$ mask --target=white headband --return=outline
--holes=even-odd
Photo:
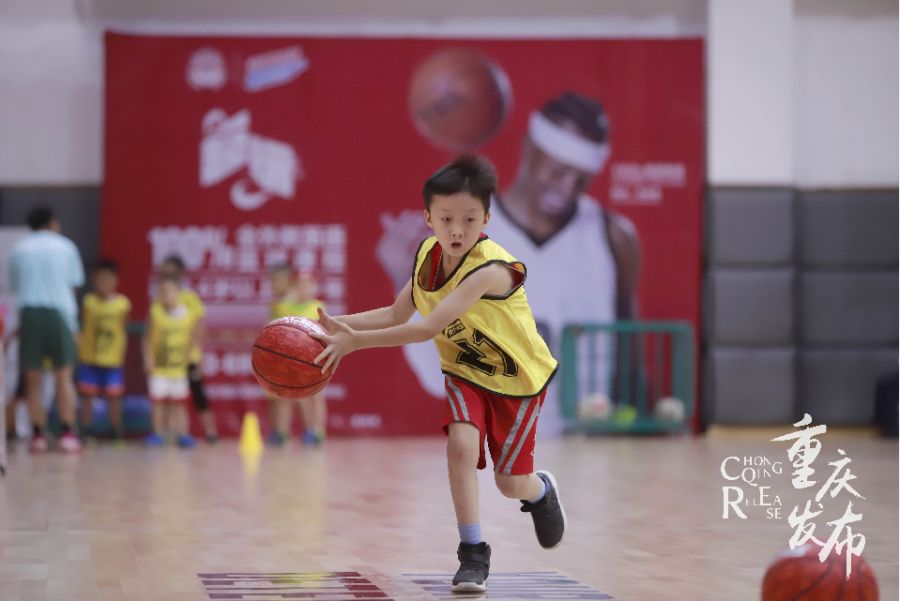
[[[559,126],[536,110],[529,117],[529,136],[534,144],[546,154],[563,163],[590,173],[598,173],[603,167],[610,154],[610,148],[608,144],[591,142],[580,136]]]

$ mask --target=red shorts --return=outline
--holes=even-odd
[[[447,434],[451,423],[470,423],[479,429],[481,438],[478,469],[484,469],[486,465],[484,446],[486,440],[496,472],[508,475],[528,474],[533,473],[536,424],[540,409],[544,401],[546,389],[535,397],[515,398],[500,395],[480,388],[459,379],[446,377],[445,382],[448,403],[442,430]]]

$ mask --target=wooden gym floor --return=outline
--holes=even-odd
[[[233,441],[189,451],[98,445],[77,456],[28,456],[22,448],[12,450],[7,478],[0,480],[0,598],[4,601],[71,600],[161,600],[388,599],[446,599],[448,579],[455,569],[456,530],[446,480],[443,437],[390,440],[329,440],[323,449],[267,449],[256,466],[243,462]],[[793,491],[788,473],[772,478],[770,495],[781,494],[781,520],[768,520],[759,508],[746,519],[722,520],[722,461],[729,456],[763,456],[786,462],[786,443],[769,442],[773,432],[740,435],[727,431],[696,439],[586,439],[538,440],[537,465],[555,472],[569,517],[569,531],[561,548],[547,552],[536,545],[529,517],[495,491],[488,472],[481,480],[483,529],[494,550],[487,599],[756,600],[765,567],[793,533],[786,519],[794,505],[814,496]],[[883,600],[898,598],[898,443],[830,433],[822,437],[822,453],[814,466],[824,482],[840,447],[852,457],[853,484],[866,499],[853,504],[865,516],[856,529],[868,537],[864,554],[877,575]],[[839,516],[846,504],[847,492],[825,501],[829,519]],[[822,522],[816,534],[825,537],[832,529]]]

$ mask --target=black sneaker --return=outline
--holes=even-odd
[[[459,593],[484,592],[486,588],[486,582],[489,572],[491,548],[485,541],[477,544],[460,543],[457,551],[457,555],[461,565],[452,582],[452,592]]]
[[[547,484],[547,491],[543,499],[533,504],[522,500],[521,512],[531,513],[534,524],[536,535],[540,545],[544,548],[549,549],[555,548],[561,544],[566,527],[566,515],[560,501],[557,484],[552,474],[546,471],[539,471],[535,473]]]

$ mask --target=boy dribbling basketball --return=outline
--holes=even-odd
[[[505,497],[522,500],[522,511],[531,513],[540,546],[551,549],[561,543],[567,522],[554,477],[547,471],[533,472],[536,421],[549,382],[558,366],[538,332],[524,290],[526,267],[482,233],[490,218],[490,202],[498,183],[492,164],[478,156],[462,156],[434,173],[424,185],[425,221],[435,234],[422,242],[416,254],[413,275],[391,306],[334,318],[320,311],[320,322],[330,334],[313,336],[328,345],[316,359],[324,371],[335,368],[345,354],[367,348],[397,346],[434,339],[440,356],[448,400],[444,429],[448,436],[448,466],[450,487],[461,540],[457,553],[461,565],[452,582],[454,592],[485,591],[492,550],[481,536],[478,512],[478,484],[476,470],[485,468],[485,441],[493,459],[496,485]],[[407,323],[416,309],[425,319]]]

